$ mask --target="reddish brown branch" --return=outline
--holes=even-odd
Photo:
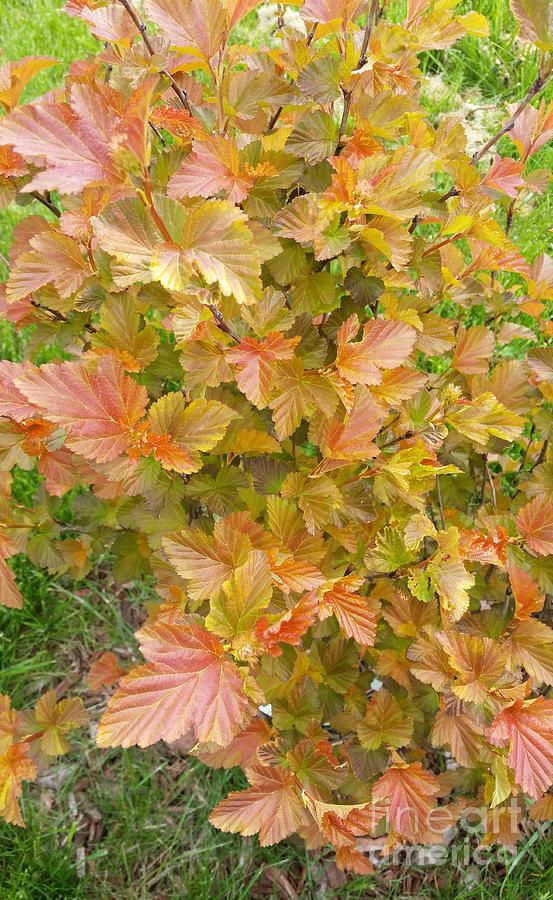
[[[230,336],[239,343],[240,341],[240,337],[228,324],[219,310],[213,305],[208,305],[216,324],[219,329]]]
[[[151,56],[155,56],[155,49],[148,35],[146,26],[129,0],[119,0],[133,21],[141,35],[147,50]],[[189,114],[193,115],[186,92],[182,90],[172,75],[166,69],[161,69],[159,73],[170,81],[171,87]]]
[[[267,130],[268,132],[272,131],[284,109],[284,106],[280,106],[275,112],[271,118]],[[309,47],[313,40],[315,33],[316,25],[313,26],[308,35],[307,34],[306,45]]]
[[[58,218],[62,217],[61,216],[61,212],[59,208],[53,203],[49,196],[46,196],[37,191],[31,191],[29,195],[38,201],[43,205]]]
[[[519,118],[534,98],[542,91],[551,75],[552,69],[551,63],[545,71],[540,67],[538,75],[525,96],[504,126],[484,144],[482,148],[474,154],[472,158],[474,163],[479,162],[486,153],[505,135],[511,131]]]

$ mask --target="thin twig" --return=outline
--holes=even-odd
[[[344,101],[342,117],[340,123],[338,137],[338,147],[340,147],[341,141],[346,128],[348,119],[351,102],[352,91],[341,88]]]
[[[529,439],[525,448],[519,467],[519,472],[522,472],[529,452],[533,442],[533,438],[535,430],[535,426],[532,422]]]
[[[358,71],[367,63],[367,51],[373,27],[378,17],[380,11],[379,0],[372,0],[368,13],[362,43],[360,57],[354,71]],[[337,155],[343,149],[342,138],[347,126],[353,92],[353,88],[349,90],[341,87],[344,101],[342,116],[339,128],[338,138]]]
[[[359,69],[365,65],[367,61],[367,52],[373,26],[382,14],[378,0],[373,0],[372,4],[368,12],[367,21],[365,26],[361,48],[360,57],[356,68]]]
[[[549,443],[549,439],[546,439],[543,444],[539,455],[537,460],[533,464],[528,472],[530,475],[534,468],[543,463],[546,457]]]
[[[492,496],[492,501],[494,509],[497,509],[497,499],[495,485],[493,479],[487,460],[486,459],[485,466],[485,471],[490,485]]]
[[[519,198],[519,194],[512,199],[507,214],[506,226],[505,231],[506,235],[508,235],[511,229],[513,223],[515,207]]]
[[[63,314],[59,311],[44,305],[34,300],[31,300],[31,305],[40,311],[48,313],[52,318],[54,320],[68,325],[71,321]],[[98,331],[89,322],[84,325],[84,329],[94,334]]]
[[[267,130],[268,132],[272,131],[284,109],[284,106],[280,106],[275,112],[271,118]],[[307,36],[306,42],[306,46],[309,47],[313,40],[315,34],[316,28],[316,23],[310,31]]]
[[[553,62],[551,62],[545,72],[540,71],[536,79],[525,97],[521,102],[509,120],[502,129],[495,134],[480,150],[473,154],[472,160],[475,164],[484,156],[486,152],[498,142],[500,138],[512,130],[516,122],[534,97],[544,88],[553,71]],[[461,193],[459,189],[453,186],[445,194],[441,196],[439,202],[443,203],[457,196]],[[514,204],[508,215],[508,227],[507,234],[511,227],[514,210]],[[418,218],[416,215],[410,226],[409,232],[413,233],[418,223]]]
[[[438,474],[436,477],[436,485],[438,502],[440,515],[441,529],[445,531],[445,521],[443,504],[441,490],[440,480],[440,476]]]
[[[552,72],[552,66],[551,63],[545,71],[540,67],[540,71],[524,98],[513,113],[505,125],[485,143],[483,147],[473,155],[472,159],[474,163],[479,162],[486,153],[505,135],[511,131],[519,118],[531,102],[544,88]]]
[[[58,218],[62,217],[61,216],[61,212],[59,208],[52,202],[50,198],[44,195],[37,191],[31,191],[29,196],[31,196],[45,206],[51,212]]]
[[[149,124],[151,128],[156,135],[159,139],[164,147],[168,145],[165,139],[159,129],[150,121]]]
[[[210,304],[209,308],[212,314],[216,324],[219,329],[230,336],[239,343],[240,341],[240,337],[228,324],[219,310],[214,305]]]
[[[141,35],[145,46],[151,56],[155,56],[155,49],[147,33],[146,25],[141,19],[139,15],[129,0],[119,0],[133,21]],[[189,114],[193,114],[186,92],[182,90],[172,75],[165,69],[161,69],[160,74],[164,76],[169,80],[171,87]]]
[[[148,171],[144,169],[143,176],[143,180],[144,192],[147,203],[145,204],[149,210],[155,222],[158,229],[166,242],[170,244],[174,244],[174,241],[171,235],[156,208],[152,194]]]

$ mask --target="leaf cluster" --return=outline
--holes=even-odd
[[[152,578],[158,598],[137,636],[144,662],[124,673],[113,653],[104,653],[89,672],[89,690],[111,692],[96,735],[102,748],[178,741],[210,766],[243,766],[251,787],[223,798],[210,817],[215,826],[272,844],[297,831],[311,848],[331,845],[340,868],[369,872],[362,837],[387,833],[387,844],[440,841],[469,805],[497,811],[485,824],[485,842],[515,843],[530,800],[534,819],[553,817],[553,638],[548,597],[553,591],[553,459],[548,445],[553,426],[553,259],[525,260],[509,237],[519,198],[544,191],[550,174],[533,168],[532,156],[553,137],[553,107],[538,99],[553,69],[553,15],[550,0],[511,0],[522,38],[540,50],[539,74],[524,100],[506,111],[506,124],[475,156],[468,156],[463,122],[446,115],[434,128],[421,105],[420,53],[448,47],[465,34],[486,37],[487,21],[475,12],[457,14],[455,0],[409,0],[404,21],[392,21],[385,1],[306,0],[294,17],[279,16],[273,47],[257,49],[232,42],[233,27],[259,5],[255,0],[145,0],[146,25],[131,0],[67,0],[65,11],[84,20],[105,48],[95,58],[73,64],[62,89],[25,106],[17,103],[28,80],[53,61],[30,58],[1,67],[0,202],[35,198],[44,210],[16,226],[1,313],[28,335],[23,362],[0,361],[0,603],[16,610],[22,602],[8,559],[19,552],[52,572],[84,578],[98,552],[110,551],[117,580]],[[81,702],[47,693],[32,712],[0,708],[0,814],[21,826],[18,795],[48,759],[68,749],[66,734],[86,721]],[[17,468],[36,471],[39,485],[32,503],[15,502],[11,478]]]

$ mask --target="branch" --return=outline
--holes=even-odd
[[[38,310],[48,313],[52,318],[55,321],[61,322],[68,325],[71,321],[62,313],[50,307],[44,305],[32,299],[30,304]],[[98,330],[89,323],[85,323],[84,328],[91,333],[96,334]]]
[[[227,323],[222,314],[214,305],[210,304],[209,308],[212,314],[216,324],[219,329],[230,336],[239,343],[240,341],[240,337]]]
[[[342,142],[342,137],[347,125],[351,101],[352,91],[342,88],[343,99],[344,101],[343,110],[338,133],[338,143],[337,152],[340,147]]]
[[[438,474],[436,477],[436,486],[438,503],[439,507],[441,530],[445,531],[446,527],[445,522],[444,510],[441,491],[440,477]]]
[[[507,123],[493,136],[486,142],[482,148],[473,155],[472,159],[474,163],[479,162],[486,153],[505,135],[511,131],[519,118],[531,102],[544,88],[552,72],[552,67],[551,63],[545,71],[541,67],[537,76],[524,98],[511,116]]]
[[[271,132],[283,111],[284,106],[280,106],[275,112],[271,118],[268,127],[267,131]],[[315,23],[307,36],[306,42],[306,46],[309,47],[313,40],[315,33],[316,29],[316,25]]]
[[[372,0],[368,13],[362,43],[360,56],[356,67],[354,71],[358,71],[367,63],[367,51],[373,27],[378,20],[380,12],[379,0]],[[339,128],[337,154],[343,149],[342,138],[346,128],[352,99],[353,89],[347,90],[342,87],[342,92],[344,100],[344,104],[342,116]]]
[[[363,68],[367,61],[367,51],[373,26],[378,20],[382,14],[378,0],[373,0],[371,7],[368,13],[368,17],[365,27],[361,49],[360,57],[357,65],[357,69]]]
[[[151,56],[155,56],[155,49],[148,35],[146,26],[133,6],[130,0],[119,0],[133,21],[141,35],[147,50]],[[166,69],[161,69],[160,74],[166,77],[170,82],[172,88],[184,107],[190,115],[193,115],[186,92],[182,90],[172,75]]]
[[[31,196],[45,206],[51,212],[58,218],[62,217],[61,216],[61,212],[59,208],[53,203],[49,197],[42,194],[37,191],[31,191],[29,196]]]
[[[524,98],[516,109],[507,123],[491,138],[486,143],[480,150],[473,154],[472,161],[476,163],[506,134],[510,132],[518,119],[535,96],[544,88],[553,72],[553,61],[551,61],[547,68],[543,72],[540,66],[540,72]],[[443,195],[439,198],[439,202],[443,203],[452,198],[457,196],[461,193],[458,188],[452,187]],[[510,229],[512,224],[512,218],[514,211],[514,205],[509,209],[508,220],[508,227],[507,234]],[[409,231],[412,235],[418,223],[419,217],[415,216],[411,223]]]

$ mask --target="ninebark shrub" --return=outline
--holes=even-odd
[[[20,552],[51,572],[84,577],[97,553],[110,550],[116,579],[150,578],[159,598],[137,636],[145,662],[124,673],[111,651],[95,661],[88,679],[91,690],[112,689],[96,737],[101,748],[181,741],[210,766],[243,766],[251,786],[222,799],[210,817],[215,826],[272,844],[297,831],[311,848],[332,845],[340,867],[368,872],[360,837],[387,832],[387,844],[438,841],[469,805],[490,808],[484,841],[514,843],[522,816],[553,817],[553,639],[548,592],[553,592],[553,459],[547,446],[553,423],[553,261],[546,256],[527,262],[508,237],[519,197],[544,190],[550,177],[530,160],[553,136],[553,107],[538,99],[553,68],[550,3],[512,0],[522,41],[535,44],[540,69],[524,100],[507,110],[505,126],[471,158],[461,120],[449,115],[432,125],[421,102],[420,53],[446,48],[465,34],[486,36],[486,19],[475,12],[457,15],[454,0],[409,0],[404,21],[393,21],[385,1],[305,0],[295,25],[285,26],[281,4],[274,45],[257,49],[232,42],[233,27],[257,6],[256,0],[143,0],[147,26],[129,0],[67,0],[66,13],[83,18],[105,46],[97,57],[73,64],[62,88],[26,105],[16,105],[28,80],[51,60],[29,58],[0,69],[0,199],[5,203],[33,198],[45,207],[16,226],[1,303],[4,316],[27,333],[25,361],[0,363],[1,603],[17,610],[22,602],[8,559]],[[15,711],[4,696],[0,710],[0,811],[8,821],[23,825],[18,800],[23,783],[68,747],[67,734],[88,718],[80,698],[58,699],[52,689],[31,710]],[[12,500],[12,476],[36,468],[41,486],[28,505]]]

